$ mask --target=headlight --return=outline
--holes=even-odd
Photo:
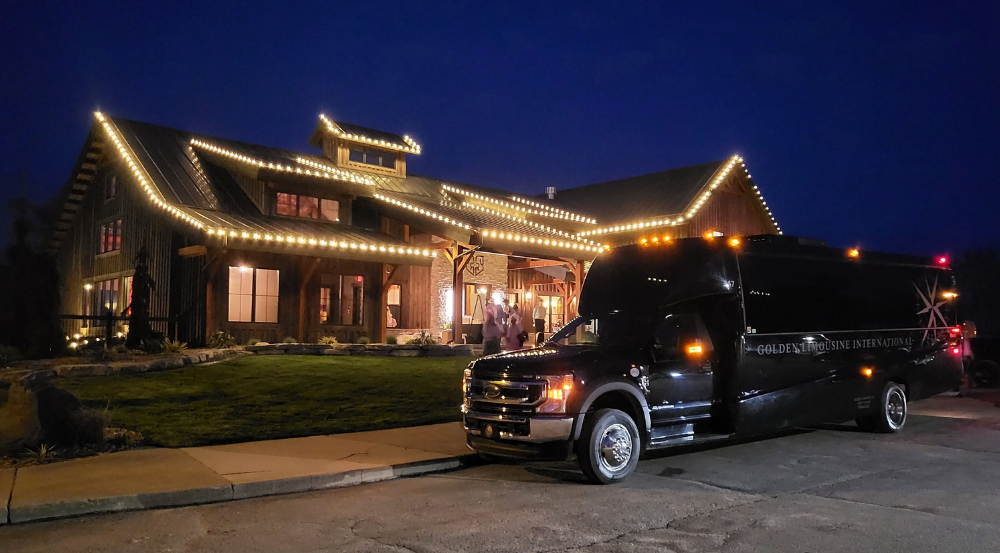
[[[573,385],[573,374],[559,376],[545,376],[546,384],[545,397],[545,401],[538,407],[537,412],[542,413],[564,413],[566,410],[566,405],[572,391]]]
[[[472,377],[472,372],[471,368],[465,368],[463,375],[463,381],[462,388],[463,396],[467,395],[469,391]]]

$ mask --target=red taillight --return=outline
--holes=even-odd
[[[961,348],[957,347],[953,347],[952,349],[951,347],[951,353],[955,355],[960,355],[961,353]]]
[[[959,336],[962,332],[962,330],[960,326],[957,326],[949,328],[949,333],[951,337],[955,337]]]
[[[937,260],[938,264],[943,265],[948,265],[949,260],[948,260],[947,256],[941,256],[937,258]]]

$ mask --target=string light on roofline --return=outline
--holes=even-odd
[[[374,197],[380,200],[409,210],[450,224],[465,229],[472,229],[470,225],[461,222],[432,211],[376,193]]]
[[[446,184],[441,184],[444,190],[498,205],[514,210],[537,215],[593,224],[597,223],[594,219],[575,214],[567,211],[554,209],[540,204],[532,204],[543,209],[530,209],[502,200],[486,195],[466,190]],[[511,198],[522,203],[528,203],[517,197]]]
[[[188,214],[163,200],[151,184],[152,180],[148,178],[148,173],[126,148],[126,142],[119,137],[112,124],[99,110],[94,116],[101,124],[112,143],[114,144],[128,169],[132,172],[151,202],[180,219],[201,230],[205,226]]]
[[[556,247],[574,250],[598,253],[603,250],[602,245],[592,245],[562,240],[521,235],[521,234],[492,230],[483,230],[481,235],[485,238],[496,238],[511,241],[542,246]]]
[[[377,185],[374,181],[367,177],[359,176],[347,171],[320,163],[301,157],[297,157],[295,162],[318,169],[327,173],[338,175],[342,175],[345,177],[355,177],[365,184],[371,186]]]
[[[574,220],[595,224],[598,222],[595,219],[574,214],[570,212],[556,208],[551,207],[534,201],[525,199],[517,196],[512,196],[511,199],[518,202],[555,214],[563,214],[572,215]]]
[[[351,241],[335,238],[330,239],[301,236],[264,234],[231,228],[209,228],[206,233],[224,239],[238,239],[260,243],[299,247],[307,246],[312,247],[368,252],[373,252],[436,258],[438,253],[429,249],[385,243]]]
[[[337,125],[324,114],[320,114],[320,118],[328,130],[335,135],[346,140],[397,150],[418,155],[421,153],[421,146],[406,134],[403,138],[406,145],[399,144],[379,139],[374,139],[360,135],[346,132]]]
[[[522,219],[500,211],[495,210],[465,201],[464,200],[461,207],[470,208],[496,216],[502,217],[523,224],[533,227],[545,232],[591,244],[596,244],[593,241],[581,238],[576,235],[535,222]]]
[[[366,178],[342,171],[336,175],[323,171],[306,169],[270,162],[265,162],[256,158],[242,154],[238,152],[217,146],[198,139],[190,139],[192,145],[246,164],[260,168],[284,172],[350,182],[374,185],[374,182]]]
[[[753,185],[751,180],[752,187],[758,198],[761,202],[763,206],[779,234],[783,234],[780,227],[777,223],[767,204],[757,186]],[[748,180],[753,179],[747,168],[742,157],[736,156],[735,158],[740,164],[745,173]]]
[[[733,169],[736,163],[740,163],[748,179],[752,178],[743,162],[743,158],[737,155],[733,157],[722,171],[717,174],[715,178],[705,191],[695,198],[687,211],[676,219],[666,218],[650,221],[643,221],[611,226],[580,232],[576,236],[588,236],[647,229],[665,226],[675,226],[694,216],[707,201],[718,187]],[[779,234],[782,232],[756,185],[753,185],[753,189]]]

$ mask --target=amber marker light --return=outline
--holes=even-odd
[[[958,297],[958,293],[951,291],[946,291],[942,293],[942,297],[946,299],[953,299]]]
[[[714,238],[715,236],[713,231],[708,231],[702,236],[706,239],[710,240]]]
[[[671,236],[670,235],[666,235],[663,237],[663,241],[666,242],[672,241],[671,240]]]
[[[642,238],[640,241],[640,244],[645,245],[647,245],[648,242],[646,238]]]
[[[856,247],[849,250],[848,249],[847,255],[852,258],[858,258],[860,255],[860,250]]]
[[[693,344],[686,346],[686,350],[689,355],[701,355],[703,352],[703,348],[701,344]]]
[[[871,378],[872,377],[874,373],[874,369],[871,367],[862,367],[861,372],[861,374],[867,378]]]
[[[739,238],[731,238],[729,241],[729,245],[733,247],[738,247],[741,243],[741,242]]]

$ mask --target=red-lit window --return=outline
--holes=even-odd
[[[98,253],[106,253],[119,250],[121,246],[121,228],[122,220],[118,220],[103,224],[100,226],[98,238]]]
[[[316,197],[283,193],[277,193],[276,211],[278,215],[328,221],[339,221],[339,204],[338,200],[321,199]]]

